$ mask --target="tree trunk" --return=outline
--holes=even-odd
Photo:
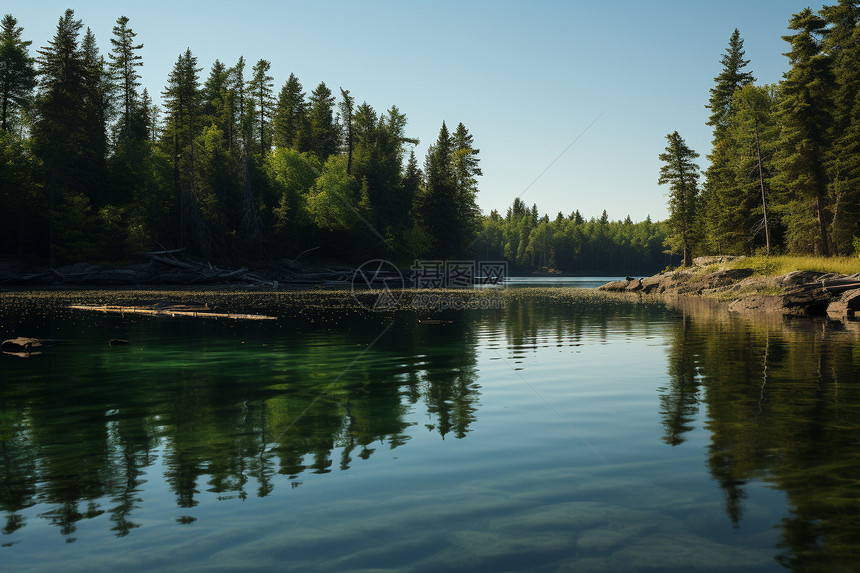
[[[826,224],[824,217],[823,208],[822,194],[819,192],[816,197],[816,208],[821,244],[821,254],[826,257],[830,257]]]
[[[757,158],[763,209],[764,225],[766,241],[766,255],[770,256],[771,247],[769,226],[768,223],[768,217],[766,196],[765,189],[762,164],[757,120],[756,119],[754,124],[755,132],[755,138]]]

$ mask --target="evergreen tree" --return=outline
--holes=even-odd
[[[829,26],[825,32],[823,49],[831,57],[835,83],[832,134],[826,160],[830,183],[830,195],[832,199],[831,240],[837,254],[849,254],[853,249],[853,238],[860,235],[860,3],[850,0],[839,0],[838,4],[824,7],[820,12]]]
[[[425,164],[425,185],[421,198],[420,212],[424,227],[428,232],[433,243],[432,252],[435,257],[442,259],[459,256],[462,245],[458,240],[460,233],[458,227],[456,197],[457,191],[455,176],[452,167],[452,160],[454,152],[454,141],[443,120],[437,141],[429,148]]]
[[[287,81],[280,91],[273,119],[274,129],[274,143],[276,147],[284,148],[296,146],[296,140],[305,115],[305,94],[302,90],[302,86],[297,77],[291,73]]]
[[[146,88],[144,88],[141,97],[141,112],[145,128],[147,129],[147,133],[146,138],[148,142],[153,143],[158,142],[160,131],[160,115],[161,111],[159,106],[153,102]]]
[[[112,47],[109,53],[111,75],[118,88],[121,97],[122,125],[120,132],[120,138],[129,138],[132,130],[132,118],[138,102],[138,96],[137,89],[140,85],[140,75],[136,69],[143,65],[142,56],[137,52],[143,48],[143,44],[135,44],[136,33],[128,27],[129,17],[121,16],[116,20],[116,24],[113,28],[113,36],[110,40]]]
[[[707,124],[714,127],[713,150],[708,157],[710,164],[707,170],[702,203],[704,214],[703,220],[705,233],[710,246],[720,252],[735,243],[734,237],[729,237],[738,227],[728,224],[724,215],[725,209],[730,208],[726,197],[732,185],[731,167],[729,163],[731,154],[730,143],[726,140],[725,131],[733,113],[732,99],[737,90],[752,84],[755,80],[751,72],[743,71],[750,62],[744,58],[743,40],[736,28],[730,38],[728,47],[721,60],[723,68],[720,74],[714,79],[715,85],[710,91],[710,99],[707,107],[712,111]]]
[[[108,125],[113,112],[112,105],[113,86],[104,59],[99,53],[95,36],[88,27],[81,45],[84,70],[84,101],[81,131],[82,136],[80,153],[82,160],[79,165],[82,189],[94,206],[100,207],[108,202],[106,183],[108,144]],[[121,200],[125,198],[110,198]]]
[[[777,101],[775,88],[748,85],[735,93],[732,103],[734,111],[724,131],[724,138],[728,145],[728,178],[719,196],[722,206],[719,220],[722,226],[722,236],[725,252],[752,254],[757,245],[764,244],[768,255],[772,247],[771,236],[774,220],[769,214],[769,179],[772,173],[772,157],[778,128],[776,124],[776,109]]]
[[[338,132],[334,119],[334,108],[335,98],[326,84],[322,81],[312,93],[309,99],[308,122],[309,134],[309,151],[313,152],[324,164],[328,157],[337,152],[338,142]]]
[[[691,254],[696,241],[696,224],[699,193],[698,187],[699,167],[694,161],[700,155],[687,146],[682,137],[676,131],[666,136],[668,143],[665,152],[660,154],[659,159],[665,164],[661,167],[658,184],[670,186],[669,204],[670,214],[670,234],[667,238],[667,246],[674,251],[682,253],[682,266],[690,266],[692,258]]]
[[[247,97],[246,88],[244,77],[245,62],[244,57],[240,57],[236,65],[229,70],[232,83],[232,87],[231,91],[233,95],[235,107],[234,127],[232,141],[239,144],[246,149],[248,145],[253,139],[252,133],[254,120],[252,116],[252,110],[253,106]]]
[[[355,101],[354,97],[350,95],[349,91],[341,88],[342,101],[339,105],[344,131],[343,137],[347,155],[347,174],[351,174],[352,168],[352,161],[354,141],[353,124],[354,107]]]
[[[233,149],[233,134],[235,126],[235,98],[232,88],[231,73],[223,62],[216,59],[201,90],[201,120],[204,125],[216,126],[224,139],[225,146],[229,149]]]
[[[162,138],[164,146],[172,156],[174,192],[178,199],[179,213],[179,241],[184,244],[187,238],[202,252],[211,252],[212,246],[211,236],[201,214],[196,195],[195,166],[195,148],[194,141],[199,132],[200,99],[199,82],[199,72],[203,70],[197,67],[197,58],[187,49],[178,59],[168,78],[167,86],[162,94],[165,102],[167,116]]]
[[[780,120],[781,128],[778,159],[780,168],[774,182],[786,196],[784,202],[789,204],[786,220],[791,246],[794,251],[812,251],[825,256],[830,255],[827,214],[828,205],[825,155],[830,142],[828,136],[831,120],[833,82],[829,56],[822,52],[821,38],[826,22],[807,8],[792,17],[788,27],[798,33],[782,38],[792,46],[787,55],[792,65],[781,86]]]
[[[0,97],[2,97],[2,115],[0,115],[0,131],[6,132],[10,130],[12,118],[17,116],[18,110],[26,110],[30,104],[36,81],[34,61],[29,55],[28,48],[31,42],[22,40],[21,35],[23,28],[17,26],[17,20],[8,13],[0,23]]]
[[[411,210],[420,191],[422,180],[422,173],[417,160],[414,150],[412,150],[408,159],[405,170],[402,182],[402,192],[404,197],[404,201],[408,204]]]
[[[755,82],[752,72],[743,71],[750,61],[744,59],[745,52],[743,48],[744,41],[740,36],[739,30],[735,29],[729,39],[729,45],[720,61],[723,67],[721,72],[714,80],[716,85],[710,89],[710,98],[708,108],[712,111],[707,124],[714,127],[716,139],[720,130],[725,127],[731,111],[731,101],[736,90]]]
[[[480,159],[478,157],[480,150],[474,147],[473,137],[463,123],[459,123],[453,135],[452,169],[456,187],[456,202],[458,213],[459,232],[462,236],[462,244],[469,244],[480,229],[480,209],[477,205],[477,196],[478,188],[477,177],[482,176],[482,172],[479,166]]]
[[[75,19],[73,10],[67,10],[59,20],[55,34],[47,46],[38,50],[39,78],[39,89],[35,104],[36,120],[33,130],[34,150],[41,160],[44,167],[47,196],[49,257],[52,262],[55,258],[55,221],[58,204],[67,192],[80,190],[79,172],[80,154],[83,142],[81,127],[84,123],[85,87],[85,66],[78,43],[82,22]]]
[[[275,104],[273,94],[273,77],[268,75],[271,65],[269,61],[261,59],[252,67],[252,77],[248,84],[248,91],[252,96],[255,109],[255,128],[256,133],[255,142],[259,147],[261,156],[265,155],[271,148],[272,138],[272,115]]]

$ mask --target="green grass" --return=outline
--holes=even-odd
[[[815,271],[848,275],[860,272],[860,257],[832,257],[828,258],[807,256],[775,256],[771,257],[756,256],[740,259],[733,264],[731,268],[749,268],[754,270],[756,275],[765,276],[779,276],[794,271]]]
[[[720,270],[720,264],[713,264],[701,268],[697,273],[697,277],[701,277],[718,271]]]

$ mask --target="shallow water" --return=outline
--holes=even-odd
[[[288,570],[687,571],[850,570],[860,555],[860,451],[860,340],[853,324],[729,317],[705,305],[642,303],[587,291],[515,289],[504,294],[502,309],[368,313],[336,295],[186,292],[172,295],[279,316],[278,321],[258,322],[110,315],[65,309],[66,304],[160,294],[94,293],[0,294],[0,338],[18,335],[59,339],[61,344],[31,358],[0,356],[0,557],[4,570]],[[111,338],[128,339],[129,346],[108,346]]]

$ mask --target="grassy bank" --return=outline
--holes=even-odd
[[[780,276],[793,271],[814,271],[850,275],[860,272],[860,257],[833,257],[827,258],[821,257],[787,256],[766,257],[762,256],[746,257],[733,262],[728,268],[740,268],[753,269],[756,275],[763,276]]]

